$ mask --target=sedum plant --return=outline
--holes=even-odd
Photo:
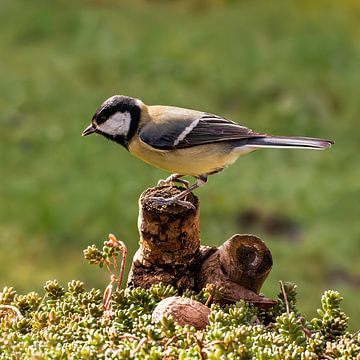
[[[296,285],[282,282],[277,305],[269,310],[259,309],[242,301],[232,305],[222,306],[212,303],[209,324],[204,330],[197,330],[190,325],[180,326],[170,317],[164,317],[157,323],[152,322],[152,313],[161,300],[178,294],[176,289],[169,285],[155,284],[149,289],[138,288],[125,290],[118,287],[110,292],[108,287],[119,283],[119,278],[112,274],[111,283],[104,292],[94,289],[86,290],[83,282],[72,280],[65,288],[55,280],[49,281],[44,286],[45,293],[41,295],[33,292],[23,295],[17,294],[13,288],[5,287],[0,293],[0,359],[146,359],[150,360],[163,359],[270,359],[360,359],[360,333],[351,334],[346,331],[348,318],[340,309],[342,298],[337,291],[326,291],[322,297],[318,317],[308,321],[296,308]],[[113,239],[109,249],[105,247],[102,251],[93,246],[85,250],[85,257],[91,263],[108,267],[112,264],[118,243]],[[209,305],[212,291],[208,288],[197,294],[191,291],[186,291],[181,295]],[[121,268],[114,269],[121,273]]]
[[[261,311],[241,300],[237,304],[222,307],[213,303],[209,319],[209,325],[201,332],[190,326],[179,326],[170,318],[164,318],[157,324],[151,323],[151,315],[158,302],[165,298],[176,294],[176,290],[169,285],[157,284],[148,289],[119,290],[114,292],[112,298],[112,314],[110,318],[104,316],[103,295],[100,290],[85,290],[82,282],[71,281],[65,289],[55,280],[46,282],[44,297],[32,292],[25,295],[19,295],[11,288],[4,288],[0,295],[0,359],[95,359],[247,359],[357,359],[360,355],[360,335],[346,333],[347,318],[340,308],[341,296],[336,291],[326,291],[322,297],[319,317],[308,321],[296,311],[277,313],[270,311]]]

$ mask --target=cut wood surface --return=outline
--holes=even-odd
[[[230,281],[240,285],[256,293],[259,293],[261,286],[271,270],[272,264],[272,257],[270,251],[262,240],[253,235],[244,235],[236,234],[222,245],[217,251],[204,261],[200,273],[199,285],[202,287],[209,283],[220,280],[225,281]]]

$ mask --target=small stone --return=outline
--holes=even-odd
[[[167,317],[172,316],[175,322],[182,326],[187,325],[194,326],[197,330],[201,330],[205,328],[209,323],[208,317],[210,313],[210,309],[206,306],[198,301],[187,298],[177,296],[173,296],[165,299],[160,302],[154,310],[152,316],[152,322],[160,322],[163,317]]]

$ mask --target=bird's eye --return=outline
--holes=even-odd
[[[108,118],[104,115],[102,115],[101,117],[100,115],[99,122],[100,124],[104,123],[107,119]]]

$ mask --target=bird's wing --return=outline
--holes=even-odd
[[[212,114],[206,113],[194,112],[195,116],[176,117],[162,120],[161,122],[148,122],[141,130],[139,134],[141,140],[152,147],[162,150],[170,150],[184,148],[216,142],[233,140],[246,139],[265,136],[254,132],[252,130],[224,118]]]

